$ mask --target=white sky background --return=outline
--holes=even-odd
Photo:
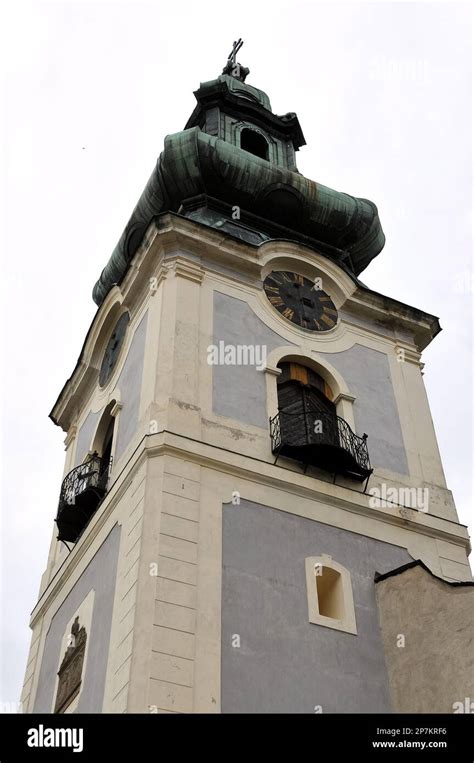
[[[64,463],[64,434],[47,417],[66,379],[71,375],[95,310],[91,290],[114,247],[151,172],[166,134],[182,130],[195,105],[193,89],[220,74],[233,41],[240,36],[246,41],[237,59],[251,70],[247,82],[267,91],[275,113],[297,112],[307,143],[297,155],[301,173],[335,189],[374,200],[388,240],[382,253],[360,277],[369,287],[441,317],[442,332],[424,354],[426,384],[449,486],[453,490],[462,523],[471,522],[472,419],[471,122],[471,35],[469,6],[452,3],[324,3],[203,0],[196,2],[121,3],[3,3],[3,50],[5,77],[2,98],[4,131],[2,143],[4,326],[3,373],[3,545],[2,701],[18,701],[30,638],[28,622],[46,563]]]

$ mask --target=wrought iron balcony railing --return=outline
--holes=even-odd
[[[56,521],[58,528],[58,540],[76,542],[93,515],[96,511],[106,492],[111,463],[111,460],[104,460],[95,452],[89,459],[68,473],[63,481],[60,494]]]
[[[296,411],[280,410],[270,421],[270,433],[273,453],[278,457],[282,455],[299,460],[305,465],[305,471],[310,464],[334,474],[334,481],[338,474],[360,481],[366,480],[366,485],[373,470],[370,465],[366,433],[361,437],[355,434],[347,422],[339,416],[327,414],[320,408],[315,419],[314,411]]]

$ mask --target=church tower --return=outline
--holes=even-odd
[[[274,114],[267,94],[246,82],[248,70],[236,61],[237,42],[220,77],[201,84],[195,95],[197,104],[183,131],[166,136],[163,150],[136,207],[92,294],[98,308],[74,369],[53,407],[50,418],[65,431],[66,458],[48,561],[31,621],[32,637],[22,697],[24,712],[171,713],[452,711],[453,703],[474,695],[462,653],[469,629],[466,597],[472,597],[468,536],[446,484],[423,381],[421,353],[441,329],[436,317],[365,287],[358,276],[383,249],[384,237],[375,203],[330,189],[298,173],[296,155],[306,143],[296,113]],[[451,628],[457,630],[457,655],[449,648]],[[445,654],[432,639],[443,632]],[[432,672],[441,677],[434,690]]]

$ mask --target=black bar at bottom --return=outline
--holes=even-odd
[[[176,756],[176,760],[191,754],[234,758],[240,754],[244,762],[261,748],[267,761],[273,752],[295,759],[306,749],[315,761],[334,754],[336,760],[360,755],[381,760],[413,755],[419,760],[455,761],[461,763],[474,761],[474,716],[467,714],[433,715],[349,715],[345,714],[283,715],[256,714],[252,715],[194,715],[152,713],[144,715],[38,715],[0,714],[0,763],[14,763],[31,760],[92,761],[101,759],[104,754],[135,762],[162,758],[164,752]]]

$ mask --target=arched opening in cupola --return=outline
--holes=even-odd
[[[269,154],[268,141],[258,132],[248,128],[244,128],[241,133],[240,140],[240,144],[242,149],[254,155],[263,159],[268,160]]]

